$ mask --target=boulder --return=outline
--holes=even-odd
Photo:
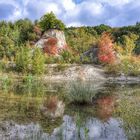
[[[98,46],[95,45],[93,46],[88,50],[85,52],[80,56],[80,60],[83,61],[84,57],[89,57],[92,63],[93,61],[94,64],[98,64],[99,60],[98,61],[98,56],[99,50]]]
[[[44,33],[41,38],[35,45],[36,47],[41,48],[42,48],[44,52],[50,54],[54,55],[58,55],[61,51],[67,48],[67,44],[65,38],[64,32],[56,29],[51,29],[45,32]]]

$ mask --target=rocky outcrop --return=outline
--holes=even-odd
[[[97,85],[104,83],[140,83],[140,76],[124,76],[126,75],[117,76],[109,74],[106,74],[106,72],[102,67],[98,65],[84,64],[67,64],[63,65],[55,64],[50,64],[45,68],[49,71],[48,72],[43,78],[46,80],[55,81],[59,82],[62,81],[71,81],[76,80],[87,81],[91,81],[95,83],[93,84],[99,84]],[[58,68],[59,66],[59,71],[57,70]]]
[[[44,33],[40,40],[35,44],[36,47],[41,48],[43,49],[45,53],[51,54],[53,55],[57,55],[63,50],[67,48],[67,44],[65,38],[64,32],[59,30],[53,29],[51,29],[45,32]]]
[[[98,64],[99,61],[98,58],[99,49],[97,45],[92,46],[89,50],[88,50],[85,52],[80,56],[80,60],[83,61],[84,57],[89,57],[91,62],[95,63],[93,64]]]
[[[69,80],[67,81],[76,80],[89,81],[89,80],[93,81],[97,83],[104,82],[106,81],[106,76],[105,78],[104,70],[98,67],[96,67],[93,65],[79,65],[75,64],[65,65],[65,69],[63,71],[61,70],[57,72],[54,70],[59,66],[56,64],[57,65],[53,64],[49,64],[47,70],[48,68],[48,75],[47,75],[44,77],[47,81],[48,79],[51,80],[59,81],[62,80]]]

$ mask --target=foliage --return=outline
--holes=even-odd
[[[120,66],[122,72],[126,74],[127,75],[135,76],[140,75],[140,58],[133,56],[128,57],[130,56],[128,56],[126,56],[122,58]]]
[[[11,78],[6,75],[0,78],[1,83],[0,81],[0,84],[2,89],[7,90],[9,88],[10,88],[12,80],[11,79]]]
[[[36,48],[33,53],[32,60],[32,73],[35,74],[40,74],[44,73],[45,67],[45,57],[42,51],[40,50],[42,49]]]
[[[133,95],[132,97],[130,90],[128,93],[130,94],[125,96],[118,102],[118,106],[116,110],[115,111],[115,115],[120,117],[121,119],[122,117],[123,123],[123,128],[124,128],[126,133],[128,137],[128,139],[139,139],[140,135],[140,119],[139,121],[140,114],[139,101],[140,97],[139,99],[139,94],[138,95],[134,95],[134,91],[136,90],[133,90]],[[139,92],[139,91],[137,92],[138,94]],[[123,92],[124,94],[124,91]]]
[[[111,27],[107,25],[102,24],[98,26],[95,26],[94,28],[97,33],[97,34],[101,35],[103,32],[107,32],[111,31]]]
[[[77,62],[78,63],[79,62],[78,58],[79,60],[78,54],[76,57],[73,52],[66,50],[65,50],[61,53],[61,57],[62,63],[72,63]]]
[[[65,30],[66,40],[66,41],[68,45],[75,53],[80,54],[88,50],[92,45],[97,43],[98,39],[98,38],[95,34],[95,37],[93,33],[92,35],[91,33],[88,29],[88,27],[86,31],[86,27],[81,27],[77,28],[69,28]]]
[[[127,55],[131,56],[133,54],[135,47],[136,49],[135,41],[137,40],[138,36],[134,34],[131,33],[129,36],[123,36],[124,40],[124,44],[125,48],[124,46],[124,51],[123,55]]]
[[[29,47],[25,46],[24,47],[20,47],[18,52],[17,52],[15,60],[16,66],[16,71],[24,73],[40,74],[44,73],[45,67],[45,59],[44,55],[41,50],[42,49],[37,48],[33,50],[32,51]]]
[[[118,28],[111,28],[110,26],[102,24],[98,26],[90,27],[91,26],[73,27],[65,28],[65,26],[52,12],[45,15],[38,21],[33,22],[28,19],[21,19],[14,22],[10,22],[2,21],[0,23],[0,60],[5,59],[8,63],[12,62],[17,64],[15,69],[20,72],[38,74],[42,73],[39,67],[43,67],[43,57],[39,52],[37,57],[35,57],[30,49],[35,42],[38,41],[45,30],[52,29],[57,29],[64,30],[66,36],[66,40],[68,45],[67,50],[62,52],[59,57],[53,56],[55,54],[59,51],[56,46],[57,42],[56,38],[51,38],[46,42],[46,46],[44,49],[45,52],[51,52],[51,56],[46,54],[45,63],[57,63],[61,64],[68,63],[80,63],[80,57],[84,52],[88,50],[96,44],[98,43],[100,51],[99,56],[100,62],[104,64],[108,64],[108,72],[112,73],[114,72],[119,74],[119,73],[123,72],[127,74],[138,75],[139,73],[139,64],[140,44],[140,23],[136,23],[136,25],[132,26],[127,26]],[[5,69],[6,65],[1,62],[0,67],[1,71]],[[92,63],[92,61],[85,57],[84,63]],[[24,47],[26,43],[30,44],[28,48]],[[37,59],[42,56],[42,60]],[[109,31],[109,34],[104,33]],[[40,26],[43,30],[41,32]],[[113,64],[116,62],[117,60],[117,64]],[[34,69],[38,69],[37,71]]]
[[[55,29],[64,30],[65,29],[65,25],[64,24],[61,20],[57,19],[53,12],[49,12],[51,13],[48,13],[42,17],[41,18],[39,24],[43,31],[45,31],[49,29]]]
[[[104,33],[101,37],[101,38],[98,44],[99,49],[99,53],[98,56],[99,60],[101,63],[110,64],[115,63],[116,59],[115,52],[114,50],[112,41],[109,34],[108,33]]]
[[[11,57],[14,56],[17,48],[16,45],[18,45],[19,37],[19,31],[17,27],[13,27],[13,30],[10,26],[9,23],[4,23],[6,24],[2,24],[0,28],[1,28],[0,33],[0,58],[6,57],[9,58],[9,61]]]
[[[5,70],[5,66],[6,67],[4,62],[2,60],[0,63],[0,72],[3,72]]]
[[[16,70],[19,72],[27,73],[31,71],[31,60],[32,62],[31,55],[32,57],[30,49],[27,47],[20,47],[18,52],[17,52],[15,60],[16,66]]]
[[[140,58],[135,56],[122,56],[120,59],[120,63],[107,65],[106,68],[107,73],[112,74],[119,75],[123,73],[123,74],[131,76],[139,76],[140,74]]]
[[[34,29],[33,31],[34,27],[34,26],[32,22],[28,19],[21,19],[15,22],[15,26],[17,26],[18,27],[20,32],[19,37],[19,43],[22,44],[20,43],[25,43],[25,41],[30,40],[35,40],[36,39],[36,35],[34,31],[33,33]]]
[[[61,58],[54,55],[55,56],[51,55],[45,54],[45,63],[48,64],[60,63],[61,62]]]
[[[80,56],[77,54],[76,54],[73,52],[69,50],[65,50],[61,52],[60,55],[60,56],[47,55],[47,53],[45,56],[46,60],[45,58],[45,63],[50,64],[55,63],[60,64],[75,63],[80,63]]]
[[[138,36],[134,34],[130,33],[129,36],[124,35],[123,38],[123,47],[118,45],[115,45],[115,49],[118,55],[119,59],[120,62],[117,64],[115,64],[107,66],[107,69],[108,73],[112,73],[116,74],[119,73],[117,74],[125,73],[123,74],[128,75],[135,76],[140,75],[140,59],[139,57],[134,55],[134,50],[136,47],[135,41],[137,40]]]

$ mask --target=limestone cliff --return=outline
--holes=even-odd
[[[56,29],[51,29],[45,32],[44,33],[40,40],[35,44],[35,46],[43,49],[45,53],[51,54],[53,55],[57,55],[63,50],[67,48],[67,44],[65,38],[64,32]]]

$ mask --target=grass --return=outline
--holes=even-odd
[[[120,63],[107,65],[105,68],[107,74],[119,75],[123,73],[124,74],[127,76],[140,76],[140,58],[135,56],[122,56],[120,60]]]
[[[92,103],[92,99],[96,94],[96,90],[92,87],[94,87],[91,83],[87,83],[80,81],[75,82],[77,83],[71,83],[70,86],[68,94],[67,92],[67,97],[70,103],[79,104],[90,104]]]
[[[6,75],[0,78],[1,81],[0,84],[1,89],[4,89],[2,90],[7,91],[10,87],[11,89],[12,79],[8,76]]]

